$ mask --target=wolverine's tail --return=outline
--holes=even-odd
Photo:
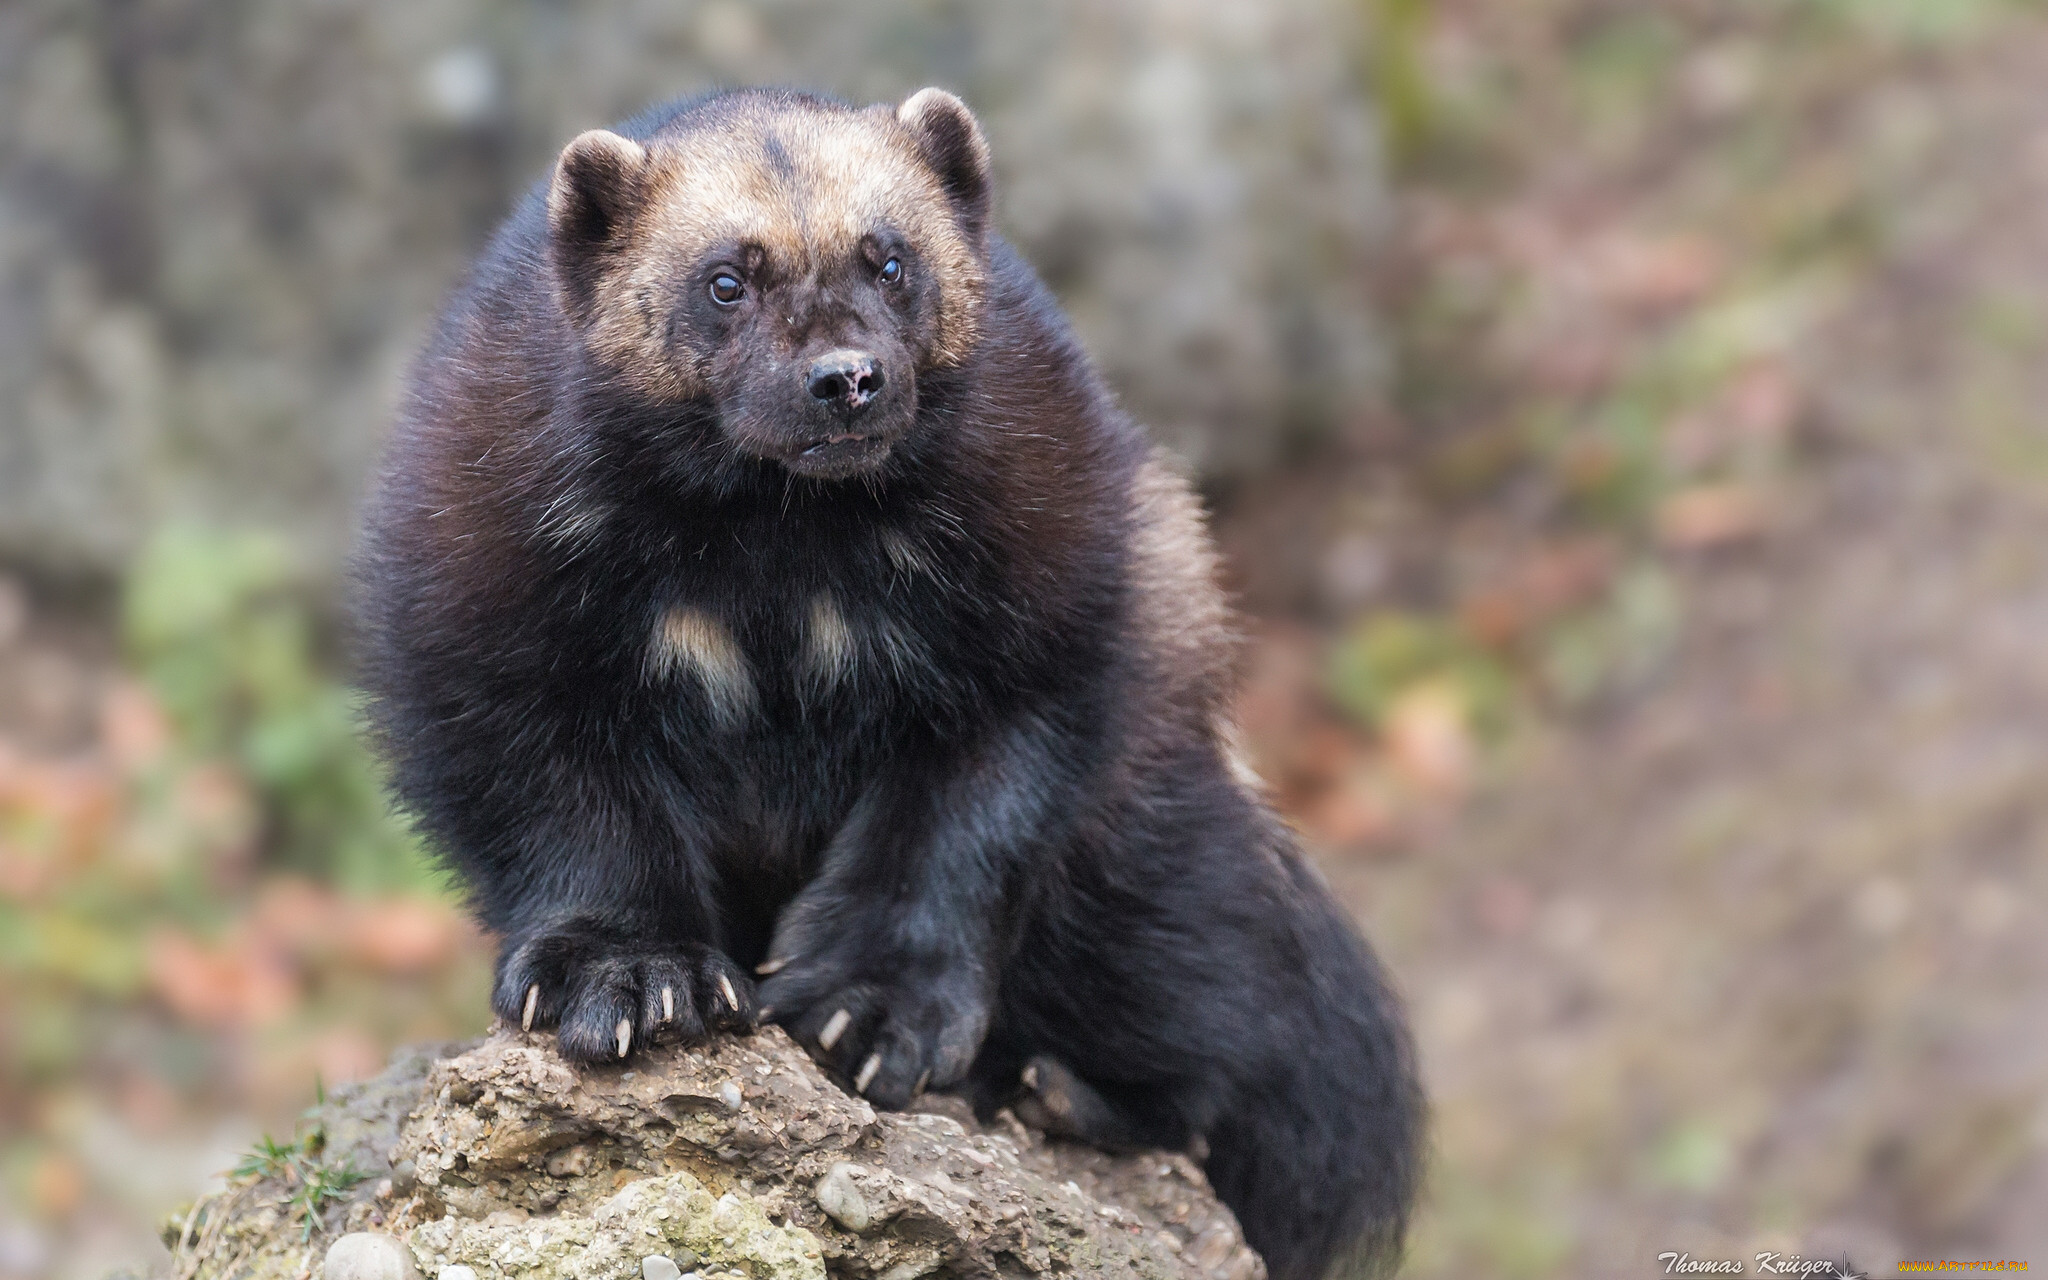
[[[1272,1280],[1319,1280],[1387,1275],[1398,1266],[1410,1210],[1421,1180],[1426,1110],[1403,1012],[1375,957],[1306,869],[1296,864],[1297,886],[1313,905],[1305,914],[1301,953],[1309,958],[1303,994],[1284,1020],[1290,1042],[1273,1044],[1265,1080],[1245,1082],[1241,1096],[1210,1134],[1209,1178],[1236,1213],[1249,1243],[1265,1257]]]

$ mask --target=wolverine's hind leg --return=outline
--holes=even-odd
[[[1085,1080],[1054,1055],[1038,1054],[1029,1058],[1020,1070],[1011,1065],[1000,1084],[979,1070],[971,1086],[978,1111],[986,1120],[998,1107],[1008,1106],[1020,1121],[1047,1134],[1114,1151],[1160,1149],[1193,1151],[1199,1157],[1207,1143],[1170,1090],[1155,1085],[1139,1090]]]
[[[1112,1149],[1134,1149],[1158,1146],[1138,1119],[1123,1112],[1110,1100],[1054,1058],[1044,1055],[1034,1057],[1019,1074],[1023,1091],[1012,1105],[1013,1112],[1025,1123],[1053,1135]]]

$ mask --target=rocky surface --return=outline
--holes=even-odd
[[[1087,1276],[1155,1280],[1260,1280],[1265,1270],[1187,1156],[1157,1153],[1117,1156],[1045,1139],[1005,1114],[983,1127],[954,1098],[931,1098],[915,1113],[882,1113],[838,1088],[778,1029],[690,1048],[657,1047],[622,1067],[575,1068],[557,1055],[550,1037],[503,1030],[483,1042],[411,1050],[378,1079],[344,1092],[313,1113],[305,1163],[243,1178],[167,1221],[165,1235],[180,1280],[266,1280],[322,1274],[329,1280],[404,1279],[403,1259],[377,1236],[401,1242],[419,1275],[459,1280],[520,1276],[541,1280],[739,1280],[910,1280],[917,1276],[990,1277]],[[368,1175],[308,1212],[303,1188],[324,1170]]]
[[[178,517],[266,524],[289,534],[312,569],[332,569],[403,365],[462,264],[569,137],[679,94],[750,82],[810,87],[864,101],[896,101],[929,82],[962,92],[985,120],[997,159],[1002,223],[1068,302],[1089,346],[1141,416],[1210,468],[1256,461],[1294,434],[1352,416],[1378,386],[1384,353],[1359,288],[1385,212],[1372,115],[1358,80],[1359,7],[1334,0],[998,3],[994,0],[602,0],[571,7],[531,0],[375,0],[284,9],[198,0],[20,0],[0,7],[0,423],[0,556],[54,574],[116,572],[154,527]]]

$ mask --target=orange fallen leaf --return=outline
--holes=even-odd
[[[1703,550],[1748,540],[1762,533],[1769,522],[1766,504],[1757,492],[1737,484],[1701,485],[1672,494],[1660,504],[1656,518],[1658,536],[1665,545],[1677,550]]]
[[[346,1027],[336,1027],[321,1033],[310,1046],[313,1065],[324,1086],[332,1087],[364,1080],[376,1075],[385,1065],[385,1050],[379,1043],[361,1031]]]
[[[181,1114],[181,1100],[175,1091],[158,1075],[148,1069],[135,1069],[121,1079],[115,1097],[122,1117],[133,1129],[146,1134],[161,1134],[170,1130]]]
[[[1354,846],[1384,839],[1395,833],[1397,822],[1395,789],[1382,768],[1362,759],[1331,785],[1301,807],[1302,826],[1316,843],[1332,847]]]
[[[1488,648],[1499,650],[1508,649],[1530,629],[1534,620],[1528,602],[1512,583],[1496,583],[1471,593],[1458,606],[1459,625],[1474,641]]]
[[[1802,413],[1801,393],[1781,361],[1765,360],[1750,365],[1708,401],[1681,414],[1665,428],[1663,449],[1672,467],[1687,472],[1703,471],[1760,451],[1767,456],[1782,447]]]
[[[102,698],[99,720],[101,745],[112,762],[125,773],[133,775],[147,771],[162,760],[170,745],[173,733],[168,717],[154,695],[144,686],[134,680],[120,680],[111,685]]]
[[[1700,236],[1680,233],[1655,239],[1628,235],[1615,236],[1593,262],[1601,294],[1617,306],[1663,311],[1694,301],[1713,287],[1723,273],[1723,257],[1716,245]]]
[[[300,990],[296,975],[286,960],[248,929],[222,946],[209,947],[179,931],[167,928],[158,930],[149,941],[147,965],[151,986],[173,1012],[190,1023],[219,1028],[273,1023],[297,1005]]]
[[[1781,440],[1791,429],[1801,413],[1800,391],[1787,368],[1781,361],[1767,360],[1750,365],[1735,381],[1727,393],[1729,420],[1732,429],[1743,437],[1771,442]]]
[[[175,809],[205,853],[216,883],[234,884],[243,881],[256,856],[262,817],[256,799],[239,772],[226,764],[215,762],[194,766],[177,779],[173,794]]]
[[[1613,546],[1604,539],[1575,538],[1537,547],[1506,573],[1465,598],[1459,606],[1459,624],[1477,643],[1496,650],[1509,648],[1529,632],[1596,597],[1611,582],[1615,561]]]
[[[1425,794],[1446,797],[1459,795],[1469,786],[1476,760],[1476,749],[1471,735],[1466,700],[1455,685],[1431,680],[1400,693],[1389,706],[1383,728],[1390,760],[1405,779]]]
[[[43,1155],[34,1165],[29,1178],[29,1200],[38,1215],[47,1219],[67,1218],[79,1205],[84,1195],[85,1185],[84,1175],[76,1161],[66,1154],[51,1151]]]
[[[106,848],[108,835],[121,804],[114,780],[85,760],[55,762],[33,758],[0,744],[0,815],[11,834],[0,862],[0,893],[19,899],[33,898],[67,879],[72,872],[95,861]]]
[[[298,876],[280,876],[264,882],[248,918],[248,926],[268,944],[303,959],[329,952],[338,946],[345,930],[349,906],[335,891]]]
[[[224,960],[182,933],[164,929],[151,938],[147,962],[151,985],[172,1011],[187,1022],[216,1027],[232,1024],[238,1009],[238,980]]]
[[[1497,875],[1480,885],[1476,907],[1480,921],[1491,933],[1503,937],[1517,937],[1527,931],[1536,914],[1537,902],[1533,890],[1521,880]]]
[[[401,897],[357,905],[349,914],[344,925],[343,946],[350,957],[367,968],[394,975],[418,974],[440,967],[454,957],[466,931],[465,922],[452,907],[412,898]]]

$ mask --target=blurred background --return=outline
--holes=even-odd
[[[1663,1249],[1746,1259],[1762,1249],[1847,1257],[1878,1276],[1915,1257],[2048,1258],[2048,419],[2048,11],[2020,0],[762,0],[7,0],[0,4],[0,1278],[69,1280],[149,1258],[155,1221],[331,1086],[376,1072],[394,1045],[482,1030],[490,952],[381,797],[347,691],[337,567],[405,362],[468,256],[566,138],[668,95],[766,81],[891,102],[930,82],[960,90],[982,115],[997,157],[1002,225],[1053,284],[1127,403],[1198,469],[1256,639],[1242,709],[1256,763],[1409,995],[1436,1110],[1436,1156],[1410,1276],[1645,1277]]]

